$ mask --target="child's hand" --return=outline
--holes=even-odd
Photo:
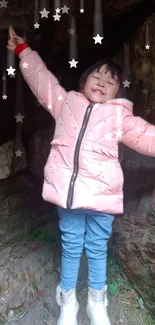
[[[10,25],[9,29],[9,33],[10,39],[8,40],[8,44],[7,48],[12,51],[14,51],[17,45],[20,44],[25,43],[24,39],[23,38],[18,36],[12,27]]]

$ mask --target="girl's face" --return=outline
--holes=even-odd
[[[95,70],[89,75],[86,81],[84,88],[84,94],[90,102],[103,103],[109,100],[116,98],[117,95],[119,90],[120,85],[119,82],[117,75],[115,75],[113,79],[111,73],[111,72],[106,70],[107,69],[106,65],[104,65],[98,70],[100,71]]]

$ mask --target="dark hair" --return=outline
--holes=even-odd
[[[119,84],[120,85],[119,88],[118,97],[123,97],[123,90],[124,88],[122,83],[123,81],[123,73],[121,67],[115,62],[111,59],[105,59],[105,60],[97,62],[94,64],[90,66],[85,70],[80,79],[79,84],[80,91],[82,91],[83,90],[87,79],[90,74],[95,70],[99,71],[101,67],[101,66],[106,65],[107,72],[109,71],[111,74],[113,79],[116,74],[118,76]]]

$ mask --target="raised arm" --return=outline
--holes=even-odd
[[[37,52],[33,51],[29,48],[27,44],[25,44],[23,39],[16,34],[12,27],[9,28],[10,39],[8,42],[8,48],[18,54],[20,58],[20,68],[22,73],[25,80],[36,97],[43,107],[48,110],[55,119],[58,117],[62,104],[67,95],[67,93],[64,88],[60,86],[58,79],[48,70],[45,64],[40,57]]]
[[[124,115],[123,122],[123,133],[121,141],[123,143],[127,146],[140,153],[146,155],[150,156],[155,157],[155,126],[151,124],[150,124],[140,117],[136,117],[131,113],[126,111]]]
[[[28,47],[22,51],[19,55],[20,59],[20,68],[22,73],[25,80],[36,97],[42,106],[50,112],[55,119],[57,118],[63,102],[67,95],[67,93],[63,87],[61,87],[57,79],[47,68],[45,64],[40,57],[37,52],[33,51]]]

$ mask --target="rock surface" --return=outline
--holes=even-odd
[[[9,141],[0,146],[0,180],[3,179],[7,178],[10,175],[11,171],[11,167],[13,155],[13,141]]]
[[[56,209],[51,205],[46,204],[41,198],[40,193],[40,189],[34,185],[28,175],[23,174],[6,180],[7,183],[3,180],[0,185],[0,275],[0,314],[2,319],[10,321],[14,317],[25,314],[25,317],[30,317],[33,324],[33,314],[37,314],[38,305],[37,304],[31,312],[31,305],[45,295],[46,289],[55,286],[58,281],[57,266],[60,262],[60,235],[58,230]],[[47,310],[43,315],[47,316]],[[44,324],[43,321],[37,324]],[[59,240],[59,245],[55,243]]]
[[[128,40],[122,47],[115,57],[115,60],[119,63],[123,70],[124,80],[127,78],[130,82],[129,88],[125,88],[125,96],[129,99],[133,101],[134,105],[134,114],[140,116],[145,119],[151,123],[155,124],[155,63],[154,59],[155,55],[155,44],[150,40],[154,39],[154,31],[153,27],[155,23],[155,14],[150,15],[144,23],[140,25],[136,32],[134,32]],[[148,43],[149,49],[145,47]]]
[[[125,212],[123,216],[117,217],[114,223],[112,242],[112,246],[116,253],[119,260],[121,261],[123,269],[133,285],[143,298],[147,307],[153,314],[155,317],[155,193],[154,189],[155,179],[155,158],[143,156],[134,152],[131,149],[125,148],[123,152],[124,156],[123,164],[125,171]]]
[[[43,130],[36,132],[32,137],[29,142],[28,148],[27,150],[28,168],[31,173],[35,176],[41,179],[43,179],[43,173],[44,167],[46,163],[48,155],[50,151],[51,146],[50,144],[52,140],[53,134],[53,128],[45,130]]]

